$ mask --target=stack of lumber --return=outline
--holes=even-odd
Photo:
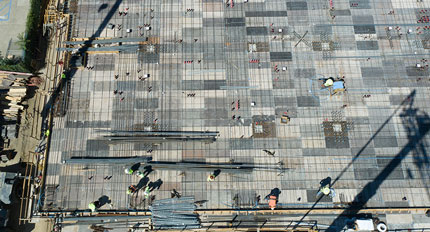
[[[19,116],[20,111],[24,109],[22,102],[26,95],[27,89],[27,82],[28,76],[24,75],[4,74],[0,74],[0,98],[1,102],[0,109],[2,114],[5,119],[10,120],[17,120],[18,114]]]

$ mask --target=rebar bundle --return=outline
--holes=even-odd
[[[180,198],[164,199],[162,200],[154,201],[150,209],[152,213],[152,220],[154,229],[194,229],[201,228],[200,222],[198,218],[198,214],[195,214],[194,211],[196,207],[194,203],[194,197],[184,197]]]

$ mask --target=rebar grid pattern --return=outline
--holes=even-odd
[[[324,198],[318,207],[333,207],[350,203],[365,184],[373,179],[410,139],[412,131],[423,125],[418,122],[430,108],[428,103],[430,80],[427,68],[416,68],[417,62],[426,67],[429,52],[422,46],[428,39],[428,32],[422,28],[429,24],[416,22],[429,8],[428,3],[393,0],[334,1],[334,10],[330,10],[329,1],[292,1],[274,0],[241,2],[234,0],[234,7],[226,6],[225,1],[145,1],[123,0],[118,11],[128,8],[126,16],[120,16],[117,10],[107,22],[117,25],[122,24],[122,30],[103,28],[99,37],[134,37],[145,36],[153,39],[156,52],[140,51],[115,54],[89,54],[88,63],[94,70],[78,70],[73,77],[69,108],[65,117],[55,119],[48,168],[46,200],[44,208],[85,209],[88,203],[105,194],[111,198],[115,209],[148,208],[140,191],[131,197],[125,193],[128,186],[139,182],[139,177],[123,174],[124,166],[78,166],[62,165],[60,161],[75,156],[108,157],[152,156],[157,161],[242,162],[275,167],[280,160],[288,170],[284,172],[256,170],[251,174],[241,175],[221,173],[214,182],[207,182],[208,173],[156,170],[148,176],[151,181],[162,180],[161,188],[152,192],[156,199],[168,198],[173,188],[185,196],[194,196],[197,201],[208,200],[202,208],[254,207],[256,195],[266,196],[275,186],[281,189],[280,206],[306,208],[313,205],[320,180],[328,176],[335,179],[408,95],[414,90],[413,107],[418,109],[417,114],[405,114],[405,105],[388,121],[334,186],[338,195],[333,199]],[[428,153],[430,139],[427,134],[420,143],[421,149],[412,150],[366,205],[372,207],[426,206],[430,203],[428,188],[430,184]],[[208,144],[197,141],[175,142],[156,144],[134,143],[111,143],[101,140],[99,129],[118,130],[143,130],[148,129],[174,131],[219,131],[220,135],[215,142]],[[78,3],[74,37],[89,37],[95,34],[114,2],[93,0]],[[348,91],[330,97],[328,91],[321,90],[319,77],[343,77]],[[255,123],[263,123],[263,135],[253,135]],[[292,118],[289,124],[280,124],[280,118],[284,112]],[[145,24],[151,24],[151,31],[138,30]],[[267,154],[264,150],[275,151],[274,157]],[[151,74],[147,80],[138,80],[146,74]],[[98,13],[101,4],[109,5]]]

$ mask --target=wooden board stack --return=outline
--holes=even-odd
[[[22,75],[6,74],[0,73],[0,97],[1,101],[0,108],[5,119],[10,120],[16,120],[20,112],[24,107],[22,104],[23,99],[26,95],[27,89],[27,78],[30,77],[26,75]]]

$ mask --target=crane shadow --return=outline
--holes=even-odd
[[[416,90],[413,90],[400,104],[394,111],[383,123],[369,139],[366,143],[357,153],[353,158],[350,163],[346,166],[338,176],[333,180],[332,185],[334,185],[338,180],[342,178],[342,177],[346,172],[354,163],[361,155],[371,143],[383,129],[390,121],[402,108],[405,105],[409,102],[413,102],[413,100],[416,94]]]
[[[336,218],[327,229],[326,231],[342,231],[345,224],[345,218],[349,215],[356,215],[360,210],[364,208],[368,201],[375,195],[382,184],[388,177],[401,163],[410,153],[417,154],[418,159],[428,161],[426,150],[424,148],[423,139],[430,130],[430,118],[427,113],[420,111],[416,108],[413,107],[415,93],[415,89],[406,100],[407,105],[399,115],[401,117],[408,134],[408,141],[406,144],[397,154],[373,180],[365,185],[363,189],[356,195],[350,207],[347,208],[340,214]],[[426,164],[422,164],[428,167],[428,163]],[[424,169],[422,165],[420,169]]]
[[[46,122],[46,120],[48,113],[52,112],[52,108],[66,85],[66,82],[70,82],[78,69],[71,69],[65,71],[67,78],[61,79],[60,78],[60,82],[47,102],[44,107],[41,114],[42,116],[42,122]],[[84,46],[78,50],[79,53],[83,53],[87,52],[89,43],[90,45],[95,38],[100,36],[102,31],[104,30],[111,19],[119,8],[119,7],[123,0],[117,0],[110,9],[106,16],[101,23],[94,34],[89,38],[92,38],[84,42]],[[44,125],[45,129],[48,125]]]
[[[344,218],[349,215],[356,215],[376,193],[383,182],[401,163],[404,158],[412,151],[414,152],[414,159],[418,162],[424,162],[421,164],[416,164],[421,171],[424,179],[426,173],[429,173],[429,160],[423,139],[430,130],[430,117],[424,112],[420,112],[417,108],[413,108],[414,99],[416,94],[416,90],[413,90],[400,104],[395,110],[384,122],[369,139],[366,143],[357,153],[350,162],[333,181],[331,185],[332,186],[338,181],[339,181],[346,172],[354,163],[368,146],[376,137],[394,116],[401,110],[400,116],[408,134],[408,142],[401,150],[386,166],[376,177],[373,181],[369,182],[355,198],[350,206],[344,210],[341,214],[339,214],[326,231],[341,231],[345,224]],[[295,226],[296,228],[315,207],[321,199],[321,196],[303,217],[299,221]]]
[[[55,89],[53,94],[51,95],[46,104],[45,104],[41,113],[43,131],[50,128],[49,127],[51,124],[52,126],[53,116],[49,122],[48,119],[48,115],[54,115],[54,104],[58,99],[61,94],[60,93],[64,90],[67,85],[67,81],[69,84],[76,73],[77,69],[71,69],[69,70],[65,70],[67,78],[61,78],[58,85]],[[90,37],[93,38],[100,36],[101,32],[105,29],[108,23],[112,18],[119,7],[123,0],[116,0],[112,6],[95,33]],[[79,50],[80,53],[84,53],[88,50],[88,46],[85,46]],[[85,43],[91,43],[90,40]],[[44,190],[46,186],[42,187]],[[42,192],[39,194],[43,194]],[[49,153],[49,151],[46,152]]]
[[[430,186],[430,159],[426,148],[428,145],[425,139],[420,138],[421,135],[425,135],[429,129],[430,123],[429,117],[426,113],[419,110],[415,108],[409,108],[402,116],[401,114],[402,121],[408,136],[408,140],[417,140],[416,146],[411,147],[412,151],[411,152],[414,166],[417,167],[418,172],[420,180],[424,186],[427,194],[427,198],[430,198],[430,194],[429,190]],[[411,169],[406,169],[408,170],[409,178],[414,179]]]

